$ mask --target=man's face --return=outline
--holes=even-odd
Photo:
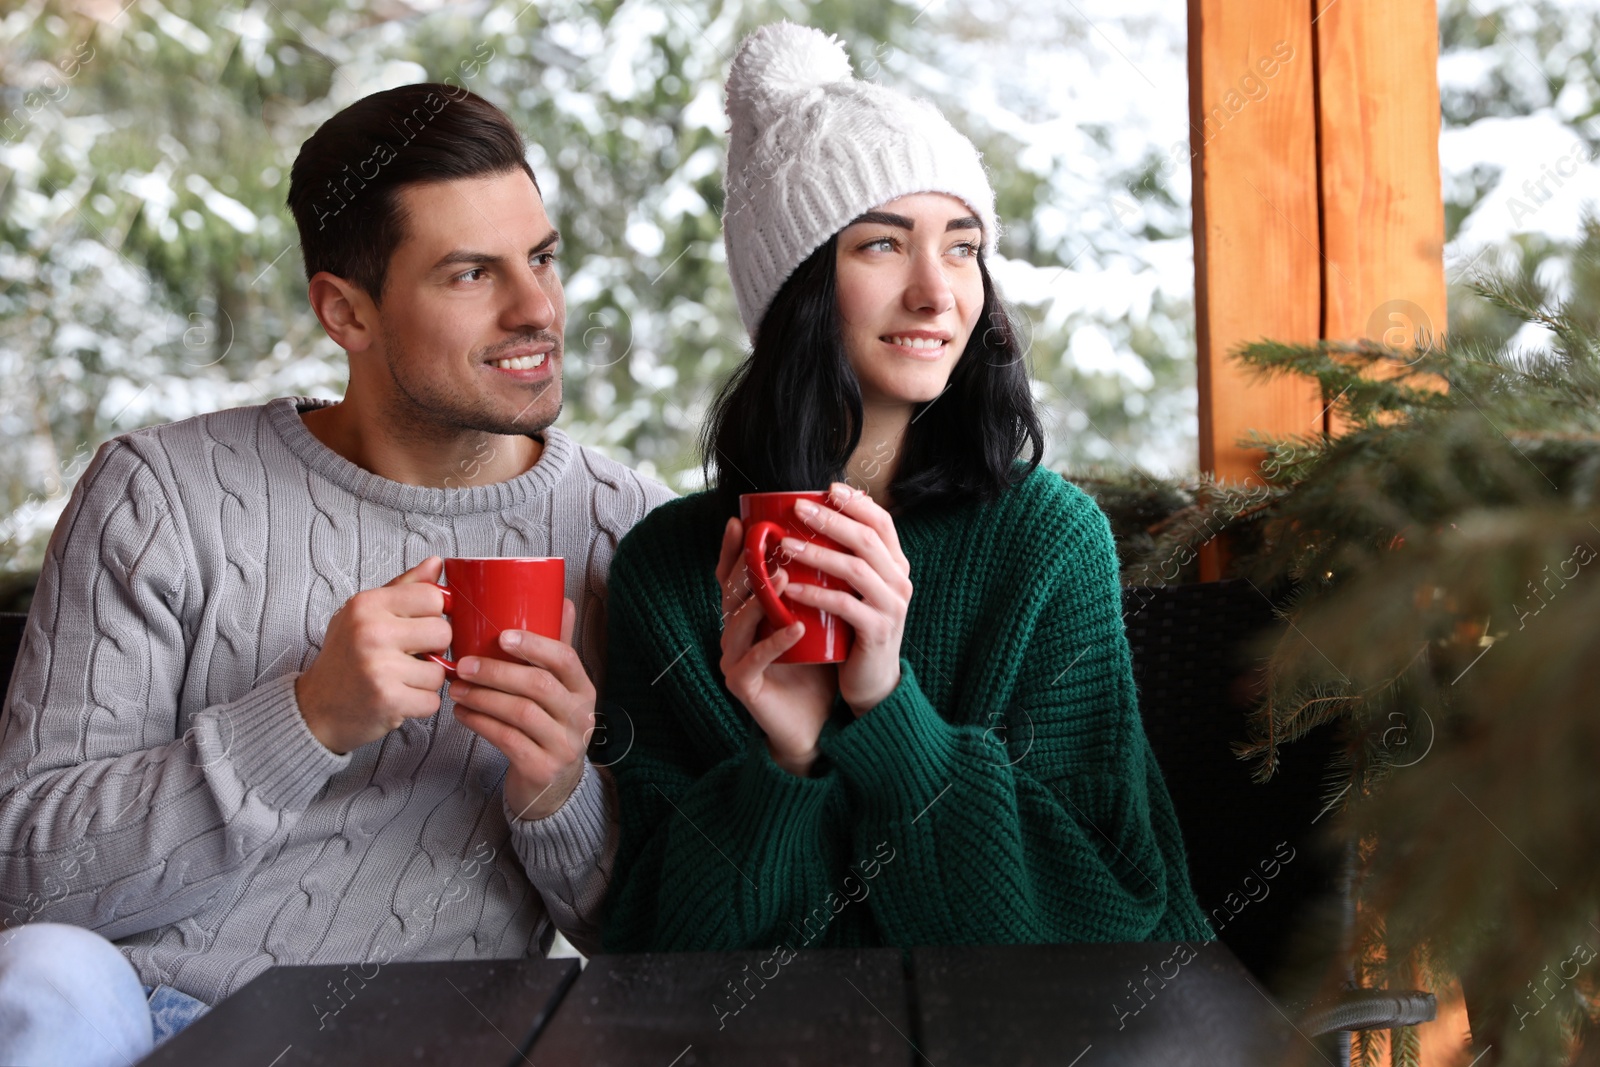
[[[446,430],[470,430],[498,434],[529,434],[552,424],[561,408],[561,359],[565,315],[564,296],[554,263],[558,236],[529,177],[521,169],[493,176],[405,186],[398,192],[405,236],[391,256],[378,315],[379,347],[387,368],[386,408],[398,427],[426,425]]]

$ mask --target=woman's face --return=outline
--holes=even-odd
[[[984,292],[977,259],[983,238],[979,221],[961,200],[943,193],[920,193],[897,198],[865,214],[840,232],[837,242],[837,295],[847,356],[859,380],[864,404],[911,404],[932,400],[944,390],[954,367],[980,317]]]

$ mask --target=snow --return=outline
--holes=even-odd
[[[1154,371],[1128,344],[1131,330],[1154,339],[1178,362],[1193,360],[1186,0],[933,1],[901,43],[851,42],[860,75],[932,100],[989,149],[984,160],[998,178],[1031,177],[1045,183],[1044,204],[1032,220],[1033,247],[1012,243],[989,263],[996,283],[1018,312],[1039,395],[1054,420],[1051,463],[1074,466],[1087,457],[1172,472],[1196,467],[1195,388]],[[1547,50],[1532,48],[1527,35],[1541,16],[1526,0],[1470,0],[1475,17],[1505,16],[1510,27],[1484,47],[1444,52],[1436,70],[1445,98],[1501,93],[1523,110],[1441,130],[1438,151],[1445,196],[1464,203],[1487,180],[1488,187],[1443,252],[1449,278],[1505,266],[1517,240],[1576,241],[1586,212],[1600,212],[1600,167],[1579,133],[1600,142],[1600,120],[1577,122],[1596,108],[1596,88],[1584,56],[1596,45],[1582,20],[1600,11],[1600,0],[1552,0],[1570,23]],[[142,304],[146,285],[119,256],[93,241],[57,259],[96,316],[103,298],[116,310],[59,328],[42,355],[67,361],[74,350],[94,348],[115,359],[120,377],[101,400],[101,413],[125,427],[289,393],[338,396],[344,359],[325,337],[275,350],[251,381],[229,381],[205,348],[178,374],[159,359],[191,326]],[[525,86],[600,137],[612,132],[595,94],[630,100],[653,84],[653,38],[664,35],[681,53],[695,95],[680,117],[684,129],[726,132],[721,86],[732,46],[754,10],[747,2],[716,5],[714,17],[676,0],[629,0],[609,18],[552,18],[526,50],[538,60]],[[26,136],[0,144],[0,169],[17,175],[7,195],[12,220],[33,230],[91,196],[87,188],[61,188],[52,199],[32,190],[43,170],[37,143],[48,131],[69,159],[81,163],[113,125],[49,107],[32,116]],[[145,221],[170,241],[183,239],[177,216],[196,203],[244,235],[278,224],[194,175],[186,146],[169,138],[156,144],[165,157],[148,173],[124,174],[119,191],[142,202]],[[669,260],[681,250],[665,240],[683,216],[706,210],[694,184],[721,168],[721,147],[705,147],[683,162],[669,180],[630,209],[624,240],[641,259]],[[606,349],[638,383],[669,391],[673,421],[693,415],[692,376],[659,360],[661,331],[691,330],[706,311],[688,302],[661,315],[616,326],[620,350]],[[376,90],[426,79],[429,73],[385,37],[339,61],[326,114]],[[221,16],[247,64],[270,63],[279,45],[261,12],[247,4]],[[616,261],[593,258],[563,276],[570,307],[624,289],[628,275]],[[214,47],[206,33],[153,0],[143,0],[160,33],[191,50]],[[637,400],[584,430],[609,446],[653,413]],[[1133,431],[1113,443],[1086,412],[1090,393],[1133,416]],[[8,518],[12,537],[47,529],[59,506],[48,499]],[[31,249],[0,247],[0,278],[34,284]],[[519,3],[479,3],[483,33],[513,32]],[[563,196],[542,145],[528,151],[552,205]],[[1569,287],[1570,263],[1555,256],[1538,275],[1560,295]],[[1135,184],[1152,167],[1170,203]],[[1547,348],[1548,336],[1529,328],[1515,342],[1530,349]],[[409,0],[414,11],[445,11],[451,0]],[[697,484],[698,469],[671,475],[682,489]],[[0,21],[7,36],[22,32],[14,14]],[[721,241],[712,240],[704,253],[721,263]],[[1251,71],[1254,55],[1239,57],[1240,77]],[[805,6],[790,3],[790,17],[806,21]],[[61,282],[47,270],[38,285]]]
[[[1521,115],[1487,117],[1464,127],[1443,129],[1439,145],[1442,183],[1447,191],[1464,187],[1475,168],[1497,174],[1493,185],[1471,211],[1444,252],[1447,265],[1477,261],[1487,267],[1500,261],[1492,251],[1520,237],[1537,237],[1556,242],[1574,242],[1580,237],[1582,220],[1600,201],[1600,166],[1571,123],[1594,106],[1593,86],[1574,76],[1551,104]],[[1532,85],[1534,93],[1548,97],[1550,82],[1537,60],[1560,66],[1557,56],[1540,56],[1502,34],[1489,48],[1441,53],[1438,70],[1442,92],[1477,88],[1484,92],[1496,70],[1513,81]],[[1556,0],[1556,6],[1586,17],[1600,11],[1598,0]],[[1500,4],[1479,8],[1480,16],[1503,13],[1514,20],[1531,16],[1517,4]],[[1568,49],[1587,47],[1586,35],[1576,21],[1562,46]],[[1600,124],[1591,119],[1585,128],[1589,136],[1600,139]]]
[[[1470,173],[1476,165],[1499,169],[1498,180],[1463,223],[1454,240],[1458,252],[1469,254],[1487,245],[1503,244],[1518,234],[1538,234],[1560,242],[1578,239],[1583,211],[1600,199],[1600,169],[1590,151],[1569,126],[1548,109],[1526,116],[1485,118],[1467,127],[1444,130],[1440,139],[1441,175],[1447,183],[1458,174]]]

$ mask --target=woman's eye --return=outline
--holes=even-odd
[[[963,257],[972,257],[977,255],[979,250],[977,244],[970,242],[962,242],[953,247],[952,252],[957,255]]]
[[[870,240],[861,247],[865,250],[892,251],[896,248],[896,243],[894,238],[886,236]]]

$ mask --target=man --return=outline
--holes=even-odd
[[[584,755],[601,669],[607,567],[617,541],[669,490],[576,444],[552,424],[560,409],[564,300],[555,264],[558,242],[517,132],[503,112],[466,90],[425,83],[374,94],[334,116],[305,143],[294,165],[288,199],[299,227],[313,310],[350,360],[349,389],[339,404],[287,398],[128,434],[104,445],[79,483],[50,544],[0,731],[0,922],[0,1063],[128,1063],[169,1030],[276,964],[520,956],[548,948],[556,924],[581,948],[591,948],[617,836],[612,787]],[[568,580],[563,642],[515,632],[502,645],[517,663],[465,658],[442,705],[443,668],[417,655],[447,649],[440,556],[564,556]]]

